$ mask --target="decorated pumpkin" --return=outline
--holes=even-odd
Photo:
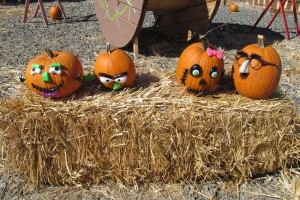
[[[125,87],[131,86],[135,80],[136,75],[136,71],[135,66],[132,60],[124,51],[119,49],[115,49],[111,50],[109,42],[108,44],[107,42],[105,51],[98,55],[94,64],[94,72],[97,77],[104,86],[110,89],[115,90],[119,90]]]
[[[240,51],[237,52],[236,58],[233,64],[232,73],[233,81],[236,89],[238,93],[244,96],[255,99],[262,99],[270,97],[277,90],[281,75],[282,65],[280,57],[276,50],[271,46],[265,46],[264,38],[262,35],[258,35],[258,40],[257,44],[252,44],[245,47]]]
[[[59,98],[71,95],[82,85],[83,79],[83,68],[78,58],[69,52],[54,52],[46,48],[46,54],[40,55],[32,59],[27,66],[25,73],[25,77],[20,75],[20,81],[25,82],[29,89],[41,95],[46,98]]]
[[[176,72],[176,79],[180,86],[184,87],[186,92],[191,93],[195,95],[207,94],[216,90],[219,82],[224,72],[224,62],[222,56],[222,52],[214,47],[210,45],[204,40],[200,42],[192,44],[185,49],[180,56],[177,67]]]
[[[49,15],[50,13],[50,18],[53,20],[60,20],[62,17],[62,13],[59,6],[55,5],[56,6],[51,6],[50,8]]]

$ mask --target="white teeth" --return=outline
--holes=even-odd
[[[245,74],[249,74],[250,72],[249,68],[250,60],[248,59],[244,61],[241,66],[239,70],[240,73]]]

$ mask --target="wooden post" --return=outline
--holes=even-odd
[[[28,13],[30,0],[26,0],[25,3],[25,9],[23,17],[23,22],[24,24],[27,20]]]
[[[66,19],[66,15],[64,11],[63,7],[60,1],[61,0],[56,0],[57,3],[62,13],[63,18]]]
[[[134,60],[137,60],[138,58],[139,51],[138,46],[138,36],[134,39],[133,46]]]
[[[42,16],[44,21],[47,26],[48,26],[48,22],[45,10],[43,6],[43,4],[42,0],[38,0],[38,3],[33,17],[37,17],[36,16],[40,8],[42,12]],[[25,3],[25,9],[23,18],[23,22],[24,24],[27,20],[27,18],[29,10],[29,6],[30,0],[26,0]]]

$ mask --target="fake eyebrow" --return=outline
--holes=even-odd
[[[31,67],[33,68],[37,68],[42,69],[42,65],[38,64],[32,64]]]
[[[123,76],[129,74],[126,72],[122,73],[121,73],[115,76],[113,76],[103,73],[99,73],[99,77],[100,76],[111,79],[115,79]]]
[[[237,55],[239,55],[243,57],[249,57],[247,53],[243,51],[237,51]]]
[[[268,65],[276,67],[280,72],[281,70],[281,68],[275,64],[268,62],[262,59],[261,56],[260,56],[256,54],[251,54],[250,58],[252,59],[256,59],[257,60],[264,66]]]
[[[104,78],[114,79],[114,77],[110,75],[103,73],[99,73],[99,76],[106,77]]]
[[[61,64],[59,63],[51,63],[50,66],[50,68],[55,68],[56,67],[61,68]]]
[[[122,72],[124,73],[121,73],[113,77],[114,79],[124,76],[128,74],[127,72]]]
[[[251,54],[250,57],[251,59],[255,59],[259,61],[262,65],[266,65],[277,66],[275,64],[268,62],[262,59],[260,55],[255,54]]]
[[[260,55],[256,54],[251,54],[250,57],[251,59],[255,59],[260,61],[264,61],[263,60]]]

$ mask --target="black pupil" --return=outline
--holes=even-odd
[[[218,72],[218,68],[215,66],[211,69],[211,73],[216,72]]]
[[[32,71],[35,71],[35,68],[33,68]]]
[[[195,77],[200,77],[202,74],[202,68],[199,64],[195,64],[191,67],[190,72],[190,74]]]
[[[60,69],[57,67],[55,67],[55,70],[58,71]]]
[[[216,72],[217,73],[218,73],[218,69],[215,65],[211,70],[210,73],[211,78],[212,77],[212,73]]]

